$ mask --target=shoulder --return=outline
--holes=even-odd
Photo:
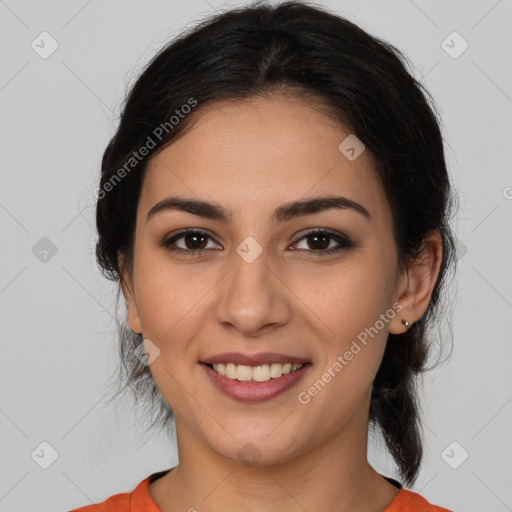
[[[384,512],[452,512],[447,509],[431,504],[424,498],[418,494],[402,487],[397,495],[390,505],[386,508]]]
[[[86,506],[71,510],[68,512],[134,512],[140,510],[147,512],[161,512],[160,510],[152,500],[148,492],[148,484],[153,475],[150,475],[139,483],[133,491],[114,495],[110,497],[103,502]]]

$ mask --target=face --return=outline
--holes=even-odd
[[[243,103],[223,102],[201,110],[191,130],[149,161],[137,211],[133,274],[124,271],[129,327],[136,332],[142,332],[151,361],[150,370],[162,394],[175,412],[178,434],[213,453],[237,460],[250,450],[262,462],[284,462],[328,442],[366,430],[371,385],[380,364],[388,332],[402,332],[398,302],[406,291],[407,282],[398,271],[390,208],[366,150],[354,159],[352,152],[338,149],[349,133],[301,100],[275,96],[254,98]],[[214,208],[188,203],[187,209],[164,201],[175,198],[214,204]],[[292,373],[286,363],[304,364]],[[231,363],[229,368],[206,366],[213,363]],[[338,198],[330,202],[307,203],[322,198]],[[196,233],[182,234],[188,228]]]

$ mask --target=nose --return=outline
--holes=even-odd
[[[217,295],[215,309],[216,320],[225,327],[237,331],[245,337],[257,337],[268,331],[287,324],[291,319],[292,310],[289,298],[290,292],[286,286],[273,268],[265,249],[253,261],[245,256],[243,252],[233,252],[230,263],[230,270],[216,289]]]

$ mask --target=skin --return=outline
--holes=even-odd
[[[258,97],[238,103],[223,101],[199,111],[190,131],[149,161],[137,211],[133,272],[120,260],[128,326],[156,345],[161,352],[150,366],[155,382],[175,413],[180,465],[148,487],[150,495],[163,512],[196,509],[202,511],[276,510],[299,511],[382,511],[392,502],[398,490],[377,473],[367,461],[368,416],[371,385],[381,361],[388,333],[404,333],[403,318],[412,323],[423,315],[429,303],[441,261],[441,239],[435,230],[427,235],[422,259],[409,262],[406,271],[399,272],[389,204],[372,166],[372,157],[367,150],[351,162],[337,148],[349,133],[302,99],[279,95]],[[273,399],[256,404],[232,400],[214,388],[198,361],[219,353],[232,351],[245,353],[278,352],[305,358],[313,364],[298,385]],[[307,404],[298,403],[298,393],[309,389],[361,333],[397,302],[402,307],[355,357]],[[363,205],[371,215],[370,221],[352,209],[332,209],[272,225],[271,214],[281,204],[302,199],[332,195],[343,196]],[[219,203],[233,212],[232,220],[226,223],[175,210],[161,212],[147,219],[148,210],[171,194]],[[347,235],[354,245],[326,256],[320,252],[339,246],[331,237],[320,250],[304,233],[311,228],[325,228]],[[179,238],[174,245],[187,250],[199,246],[204,249],[200,257],[174,253],[158,243],[184,228],[207,230],[208,239]],[[248,264],[235,250],[248,235],[261,245],[262,255]],[[257,448],[260,458],[255,466],[245,465],[236,454],[249,441]]]

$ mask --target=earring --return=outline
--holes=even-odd
[[[410,325],[408,321],[403,319],[402,318],[401,322],[406,328],[407,330],[410,326]]]

